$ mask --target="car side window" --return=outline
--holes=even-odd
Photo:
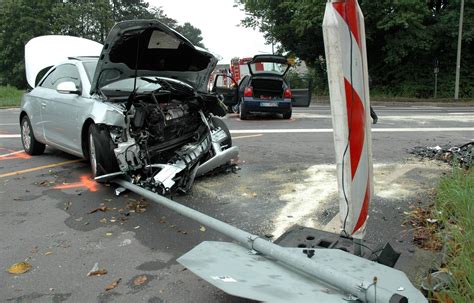
[[[76,87],[80,88],[81,86],[80,76],[76,66],[72,64],[64,64],[56,67],[44,80],[40,85],[40,86],[45,88],[56,89],[57,85],[62,82],[71,81],[75,83]]]
[[[251,78],[247,75],[245,76],[243,77],[245,78],[242,78],[239,84],[239,91],[243,91],[245,87],[246,86],[247,86],[249,78]]]

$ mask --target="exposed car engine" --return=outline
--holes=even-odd
[[[132,182],[161,194],[166,194],[178,191],[184,193],[190,189],[196,176],[204,174],[218,167],[230,164],[230,159],[237,158],[238,148],[232,148],[230,136],[226,126],[217,116],[225,115],[225,109],[221,102],[213,95],[195,94],[191,91],[185,91],[175,83],[171,86],[166,80],[166,87],[172,91],[162,89],[143,94],[134,95],[129,110],[125,113],[128,129],[110,128],[110,134],[115,146],[114,151],[120,171],[129,176]],[[160,79],[160,85],[165,81]]]

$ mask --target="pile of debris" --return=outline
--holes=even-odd
[[[463,168],[468,169],[474,165],[474,141],[473,141],[460,146],[448,146],[450,145],[429,147],[421,146],[415,147],[409,152],[422,158],[437,159],[452,164],[459,164]]]

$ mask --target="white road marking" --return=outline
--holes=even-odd
[[[230,134],[242,134],[265,133],[330,133],[334,130],[327,128],[320,129],[252,129],[230,130]],[[474,127],[454,127],[450,128],[373,128],[371,132],[457,132],[461,131],[462,132],[466,131],[472,132],[474,131]]]
[[[14,125],[18,125],[19,127],[19,123],[1,123],[0,126],[5,126]]]
[[[254,135],[248,135],[240,136],[232,137],[232,139],[241,139],[246,138],[259,137],[264,135],[261,134],[258,134]]]
[[[18,151],[9,153],[1,155],[0,154],[0,158],[6,157],[17,154],[22,153],[24,153],[24,151]]]
[[[19,134],[8,134],[6,135],[0,135],[0,139],[16,138],[21,138],[21,135]]]
[[[230,130],[230,134],[259,134],[268,133],[272,134],[279,133],[330,133],[334,130],[327,128],[323,128],[321,129],[252,129]],[[371,132],[474,132],[474,127],[452,127],[450,128],[373,128]],[[21,134],[9,134],[5,135],[0,135],[0,139],[17,138],[21,138]]]

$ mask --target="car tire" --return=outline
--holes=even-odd
[[[42,143],[36,140],[30,121],[27,115],[25,115],[21,120],[21,134],[22,144],[25,152],[30,155],[40,155],[44,153],[45,148],[45,144]]]
[[[243,102],[241,102],[239,108],[239,118],[242,120],[246,120],[248,119],[248,115],[247,111],[243,108]]]
[[[290,112],[283,113],[282,116],[283,114],[283,119],[291,119],[292,115],[292,114],[291,110]]]
[[[118,172],[119,168],[114,151],[115,145],[112,140],[110,134],[108,130],[105,126],[101,126],[94,124],[89,125],[88,140],[88,151],[92,174],[93,178],[111,173]]]
[[[217,128],[219,127],[220,128],[226,133],[227,137],[227,139],[222,142],[222,145],[226,145],[228,149],[229,148],[232,146],[232,139],[231,134],[227,126],[223,120],[217,117],[213,116],[214,117],[211,117],[212,124]]]

